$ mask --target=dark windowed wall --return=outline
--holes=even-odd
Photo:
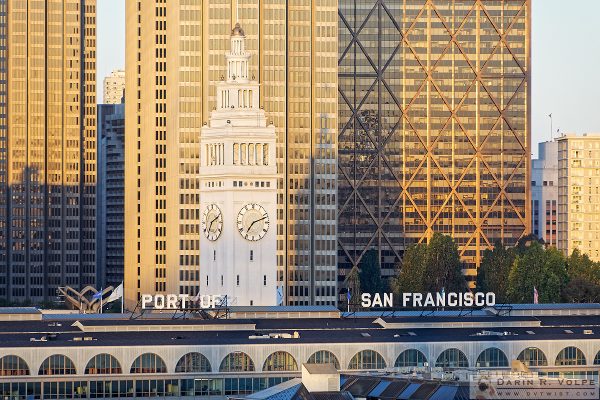
[[[339,0],[339,12],[338,251],[340,288],[348,273],[369,249],[377,249],[383,275],[391,277],[407,246],[419,242],[427,242],[435,232],[451,235],[458,244],[468,279],[473,282],[484,249],[491,248],[497,239],[510,246],[530,231],[530,189],[529,82],[530,2],[523,0],[486,1],[364,0]]]
[[[263,390],[294,378],[293,376],[285,377],[216,378],[192,377],[181,379],[173,377],[169,379],[159,379],[155,376],[151,378],[88,380],[68,380],[60,379],[53,381],[36,381],[0,383],[0,394],[1,398],[30,399],[60,399],[83,398],[132,398],[155,397],[197,397],[239,395],[246,395]]]
[[[97,209],[97,287],[119,286],[124,278],[124,156],[125,152],[124,145],[125,137],[124,104],[98,104],[98,150],[97,154],[98,164]]]

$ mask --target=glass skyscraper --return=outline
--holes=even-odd
[[[458,244],[468,280],[473,281],[484,251],[498,240],[513,246],[520,237],[530,232],[530,0],[481,1],[477,0],[339,0],[339,21],[338,242],[340,283],[370,248],[377,250],[384,277],[393,275],[408,245],[429,241],[435,231],[451,235]]]
[[[96,149],[95,16],[96,0],[48,0],[44,1],[2,0],[0,6],[0,298],[13,302],[54,300],[58,286],[70,286],[76,289],[95,284],[95,153]]]

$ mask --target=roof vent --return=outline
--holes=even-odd
[[[573,334],[573,331],[569,329],[565,329],[564,332],[568,334]]]
[[[530,330],[529,330],[525,332],[530,335],[534,335],[536,333]]]
[[[371,337],[371,336],[370,334],[366,332],[362,332],[361,335],[363,337]]]

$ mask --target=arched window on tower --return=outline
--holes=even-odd
[[[249,145],[249,151],[248,164],[251,165],[255,165],[255,145],[251,143]]]
[[[233,146],[233,163],[234,165],[238,165],[239,163],[239,157],[240,147],[238,143],[235,143]]]
[[[264,144],[263,147],[263,165],[268,166],[269,164],[269,146],[268,144]]]
[[[242,143],[241,146],[241,165],[247,165],[247,157],[248,147],[246,143]]]

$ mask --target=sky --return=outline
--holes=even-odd
[[[552,113],[554,137],[557,131],[568,133],[600,133],[600,34],[597,17],[600,13],[600,0],[532,0],[532,153],[537,157],[537,142],[550,140],[550,119],[548,115]],[[124,69],[125,0],[98,0],[97,11],[97,59],[98,101],[102,101],[102,80],[114,69]]]

